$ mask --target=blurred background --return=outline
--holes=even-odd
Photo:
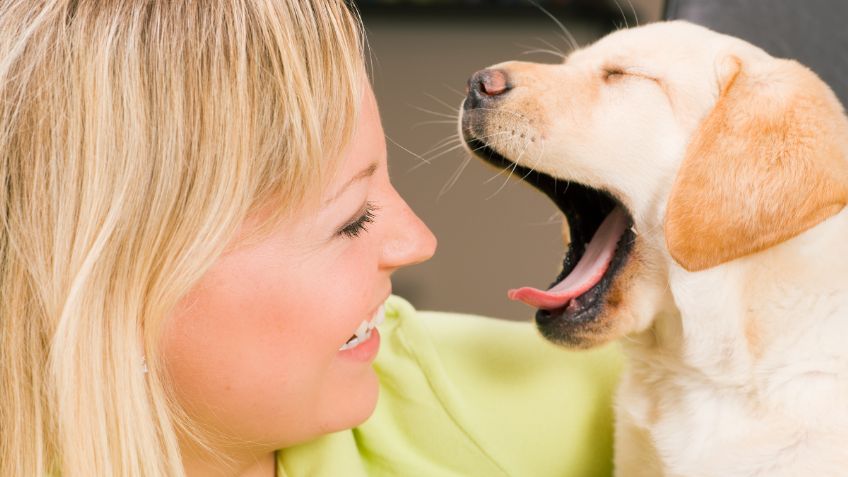
[[[555,206],[529,186],[469,156],[459,145],[456,121],[467,78],[479,69],[507,60],[560,62],[559,53],[567,53],[576,44],[583,46],[617,28],[658,21],[663,9],[663,0],[561,0],[537,1],[549,14],[528,0],[357,0],[370,42],[373,81],[388,142],[390,172],[394,185],[440,240],[436,254],[430,262],[396,272],[393,281],[395,293],[410,300],[417,308],[456,311],[514,320],[530,320],[535,310],[507,299],[507,289],[528,285],[546,289],[560,271],[564,248],[561,233],[561,216]]]

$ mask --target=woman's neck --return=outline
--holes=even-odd
[[[276,477],[276,457],[273,451],[258,453],[246,449],[241,452],[231,449],[225,451],[215,452],[214,456],[209,453],[183,453],[182,459],[186,477]]]

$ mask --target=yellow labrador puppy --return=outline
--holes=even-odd
[[[814,73],[794,61],[778,59],[741,40],[680,21],[618,31],[570,55],[562,65],[509,62],[478,72],[471,78],[459,125],[469,150],[496,166],[510,169],[550,197],[566,215],[571,239],[560,276],[546,291],[529,287],[510,291],[510,296],[538,308],[535,321],[544,337],[569,347],[584,348],[621,338],[630,362],[617,395],[616,471],[619,476],[848,476],[848,208],[848,119],[834,94]]]

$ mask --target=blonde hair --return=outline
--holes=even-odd
[[[244,220],[264,210],[256,237],[264,235],[291,209],[305,205],[325,181],[351,135],[363,86],[362,38],[358,16],[343,0],[222,0],[218,1],[96,0],[8,0],[0,3],[0,406],[0,475],[128,476],[183,475],[177,438],[184,418],[173,402],[155,350],[161,321],[225,249]],[[148,374],[142,372],[142,356],[147,356]]]

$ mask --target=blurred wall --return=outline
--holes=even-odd
[[[467,10],[448,11],[439,15],[404,14],[364,9],[362,13],[372,52],[374,89],[380,105],[384,128],[388,139],[390,175],[396,188],[440,240],[436,255],[429,262],[396,272],[393,280],[394,292],[410,300],[419,309],[451,310],[508,319],[529,320],[535,310],[507,299],[507,289],[527,285],[546,288],[560,271],[564,248],[561,233],[561,216],[555,206],[529,186],[471,157],[458,145],[456,119],[468,76],[493,63],[515,59],[544,62],[560,62],[556,55],[524,52],[535,49],[568,51],[569,46],[557,25],[540,11],[519,15]],[[557,11],[557,17],[583,46],[624,22],[566,13]],[[661,2],[654,0],[637,1],[641,23],[657,19]]]

